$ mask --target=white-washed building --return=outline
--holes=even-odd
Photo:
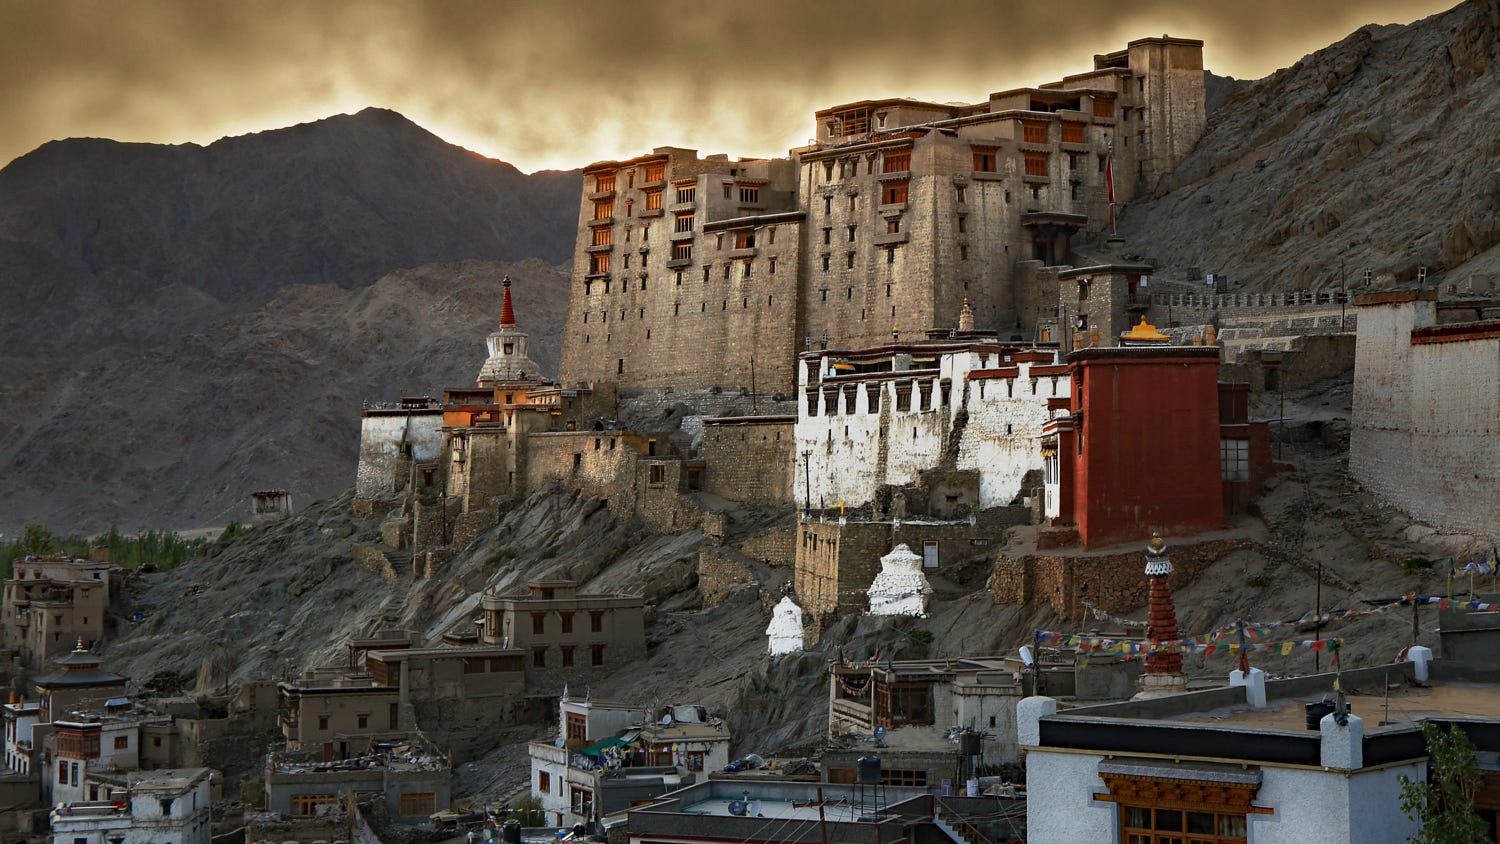
[[[591,822],[692,782],[729,764],[730,734],[720,719],[710,717],[702,706],[670,706],[654,712],[649,707],[574,699],[563,696],[559,708],[559,738],[553,742],[532,742],[529,747],[531,762],[531,792],[547,813],[548,821],[562,827]]]
[[[1044,468],[1038,440],[1055,406],[1064,407],[1071,387],[1067,366],[1058,363],[1055,350],[1001,343],[985,336],[923,343],[898,344],[857,351],[826,350],[802,354],[793,487],[798,508],[862,507],[875,501],[880,487],[917,484],[923,471],[941,466],[979,473],[978,493],[970,509],[982,510],[1011,504],[1021,491],[1026,473]]]
[[[50,813],[52,844],[208,844],[211,838],[212,772],[206,768],[125,772],[89,775],[88,783],[104,794],[97,800],[59,802]]]
[[[33,760],[36,754],[33,736],[33,729],[40,721],[40,704],[33,702],[6,703],[3,708],[4,730],[4,759],[6,771],[17,774],[26,774],[31,772]]]

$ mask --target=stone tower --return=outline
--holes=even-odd
[[[1174,569],[1166,554],[1166,545],[1160,534],[1155,534],[1148,545],[1145,573],[1149,581],[1147,641],[1152,645],[1175,642],[1181,638],[1181,632],[1178,624],[1169,579]],[[1185,678],[1182,672],[1182,654],[1176,650],[1165,652],[1152,652],[1147,655],[1140,696],[1155,696],[1175,693],[1185,689]]]
[[[489,334],[486,340],[488,356],[482,367],[476,382],[481,387],[490,386],[498,382],[538,378],[539,366],[527,356],[528,335],[518,330],[511,296],[511,281],[508,275],[503,278],[504,297],[498,330]]]

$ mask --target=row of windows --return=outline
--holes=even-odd
[[[566,668],[575,666],[575,645],[563,645],[558,648],[562,657],[558,667]],[[590,666],[603,666],[606,645],[602,643],[595,643],[590,645]],[[545,647],[535,647],[533,651],[532,665],[537,668],[548,668],[548,655],[551,648]]]
[[[534,611],[530,613],[532,625],[532,633],[540,635],[545,633],[546,619],[549,613],[544,611]],[[575,613],[571,611],[555,611],[561,622],[561,632],[565,634],[573,632],[573,617]],[[590,618],[590,632],[598,633],[603,631],[603,618],[606,611],[587,611]],[[595,440],[596,446],[598,449],[598,440]]]

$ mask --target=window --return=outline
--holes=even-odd
[[[587,720],[585,714],[570,712],[566,714],[566,738],[568,742],[579,741],[587,741]]]
[[[1047,177],[1049,172],[1048,163],[1048,157],[1047,153],[1031,152],[1024,153],[1025,169],[1025,175]]]
[[[1085,143],[1085,125],[1081,123],[1069,121],[1064,121],[1060,123],[1061,129],[1061,141],[1064,143],[1071,143],[1080,144]]]
[[[966,186],[961,185],[956,187],[956,201],[961,204],[966,202]]]
[[[878,685],[876,692],[876,717],[880,724],[890,727],[917,724],[928,725],[933,724],[929,685],[923,683],[900,683]]]
[[[547,663],[546,656],[548,650],[544,647],[533,648],[533,666],[537,668],[545,668]]]
[[[996,152],[992,149],[976,149],[973,150],[973,170],[977,172],[996,172]]]
[[[603,254],[595,254],[590,256],[590,274],[602,274],[610,272],[610,256],[607,252]]]
[[[676,199],[677,203],[691,203],[695,202],[696,194],[696,185],[679,186],[676,190]]]
[[[846,268],[850,269],[854,268],[855,258],[855,254],[851,252],[846,255]]]
[[[777,259],[775,256],[769,258],[768,274],[776,274]]]
[[[822,270],[826,272],[830,269],[830,257],[827,253],[822,256]]]
[[[895,219],[886,220],[886,233],[890,234],[899,233],[900,231],[900,222],[899,217]]]
[[[545,631],[545,613],[541,612],[531,612],[532,633],[536,635],[542,635]]]
[[[673,243],[672,256],[673,260],[691,260],[693,248],[691,243]]]
[[[657,190],[647,191],[645,194],[645,210],[659,210],[662,206],[662,190]]]
[[[402,794],[400,800],[400,815],[405,816],[417,816],[426,817],[436,812],[435,792],[415,792]]]
[[[570,803],[572,813],[584,817],[592,817],[593,805],[593,798],[591,790],[574,785],[571,789],[571,799]]]
[[[911,150],[903,150],[896,152],[886,152],[882,158],[882,173],[888,173],[902,172],[910,170]]]
[[[367,729],[369,725],[369,718],[368,714],[359,714],[357,717],[357,729]]]
[[[591,664],[594,666],[600,666],[604,665],[604,655],[605,645],[601,643],[596,643],[591,645]]]
[[[1168,808],[1121,805],[1121,841],[1125,844],[1244,844],[1246,840],[1246,815]]]
[[[318,729],[321,731],[325,731],[329,729],[329,716],[325,715],[320,715],[318,719]]]
[[[920,769],[882,769],[880,779],[880,784],[890,786],[927,787],[928,771]]]
[[[596,227],[591,230],[592,235],[591,246],[607,246],[612,244],[612,229],[606,225],[600,227]]]
[[[665,469],[664,464],[652,464],[650,467],[650,483],[655,484],[660,484],[664,483],[665,477]]]
[[[595,192],[605,192],[615,190],[615,173],[597,175],[596,179]]]
[[[304,794],[300,795],[292,795],[290,803],[292,816],[299,816],[304,817],[316,814],[320,807],[333,804],[336,800],[335,795],[321,794]]]
[[[739,186],[739,201],[743,204],[755,204],[759,202],[759,187],[747,186]]]
[[[644,171],[644,181],[648,183],[664,180],[665,175],[665,163],[647,164]]]
[[[612,218],[613,214],[613,200],[598,200],[594,202],[593,219],[600,220]]]
[[[568,646],[561,646],[562,662],[562,667],[573,667],[574,663],[574,655],[575,647],[570,645]]]
[[[572,626],[573,612],[560,612],[559,614],[561,621],[561,632],[565,634],[572,634]],[[596,450],[599,442],[596,439]]]
[[[545,771],[538,771],[537,791],[542,794],[550,794],[551,790],[550,773]]]
[[[731,278],[732,268],[730,264],[726,263],[723,267],[723,277],[726,281]]]
[[[966,233],[967,229],[966,222],[966,217],[960,214],[957,218],[957,229],[959,233]]]
[[[735,234],[735,249],[741,249],[754,248],[756,244],[755,235],[754,231],[742,231]]]
[[[1108,118],[1113,116],[1113,101],[1109,99],[1098,99],[1096,98],[1093,103],[1093,115],[1097,117],[1103,117]]]
[[[686,213],[680,213],[675,216],[674,232],[681,233],[694,231],[694,214],[690,212]]]
[[[62,785],[66,785],[68,781],[68,763],[65,761],[59,761],[58,770],[57,782]]]
[[[723,194],[723,198],[727,200],[731,198],[734,185],[729,182],[722,183]]]
[[[1249,478],[1249,440],[1220,439],[1221,477],[1224,482],[1247,482]]]
[[[596,633],[602,632],[603,626],[603,611],[590,611],[590,631]]]
[[[824,203],[825,207],[824,214],[831,214],[832,197],[824,197],[825,202]]]
[[[891,204],[904,203],[908,201],[908,183],[905,181],[888,182],[883,186],[882,193],[882,204]]]
[[[1048,142],[1048,127],[1046,123],[1034,122],[1023,122],[1023,141],[1027,143],[1044,144]]]
[[[115,736],[113,744],[113,748],[116,750],[124,750],[129,748],[129,740],[128,736]]]
[[[960,260],[964,261],[968,260],[968,245],[960,245]]]

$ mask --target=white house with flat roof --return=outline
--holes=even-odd
[[[1338,699],[1331,673],[1059,711],[1052,697],[1029,697],[1017,704],[1018,740],[1025,753],[1028,793],[1036,797],[1027,804],[1028,841],[1081,841],[1126,844],[1201,840],[1221,844],[1352,844],[1407,840],[1419,827],[1401,810],[1401,778],[1425,779],[1428,757],[1420,725],[1425,721],[1463,730],[1478,749],[1484,780],[1475,808],[1494,827],[1500,808],[1500,766],[1493,763],[1500,746],[1500,694],[1491,672],[1452,662],[1430,661],[1427,648],[1411,648],[1422,660],[1342,672],[1341,683],[1348,709],[1341,713],[1325,702]]]
[[[212,771],[205,768],[89,774],[88,783],[108,792],[102,799],[59,803],[50,812],[51,844],[209,844],[211,836]]]

